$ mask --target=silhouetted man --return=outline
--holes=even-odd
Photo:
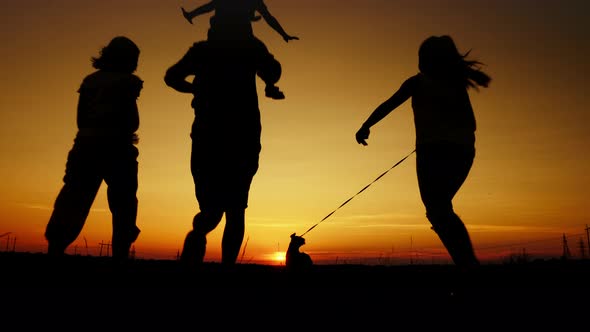
[[[267,81],[278,81],[281,72],[280,65],[269,52],[258,52],[252,47],[252,43],[235,41],[209,40],[195,43],[179,61],[167,70],[165,77],[166,84],[177,91],[194,95],[191,105],[194,110],[195,116],[191,132],[192,146],[191,159],[191,171],[194,181],[196,196],[200,209],[193,219],[193,229],[187,234],[181,256],[182,261],[191,265],[202,263],[205,255],[207,234],[216,228],[225,213],[226,221],[222,242],[222,264],[232,265],[236,262],[243,239],[245,228],[245,210],[248,205],[248,198],[251,182],[258,169],[259,155],[261,148],[261,123],[256,84],[257,74]],[[187,78],[193,75],[195,79],[190,83]]]

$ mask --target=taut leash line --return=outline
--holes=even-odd
[[[345,205],[365,190],[370,186],[381,178],[391,170],[400,164],[411,155],[416,151],[414,150],[411,152],[384,172],[354,195],[341,204],[340,206],[331,212],[321,220],[306,231],[302,234],[300,235],[301,237],[308,233],[322,222],[328,218],[333,214],[339,209]]]

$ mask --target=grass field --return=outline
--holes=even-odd
[[[229,269],[215,263],[207,263],[198,269],[189,269],[172,260],[134,260],[123,266],[113,265],[109,257],[69,256],[60,261],[54,261],[44,254],[22,253],[0,253],[0,290],[5,297],[0,307],[5,315],[16,309],[45,314],[57,312],[93,320],[105,313],[104,319],[119,315],[123,321],[132,313],[145,321],[175,318],[174,322],[192,317],[209,320],[219,316],[229,320],[217,321],[223,325],[237,317],[250,323],[291,319],[284,329],[295,328],[298,321],[310,319],[318,323],[345,330],[359,323],[366,331],[379,330],[383,324],[396,323],[459,327],[474,319],[484,326],[468,330],[477,331],[486,326],[508,324],[522,332],[534,326],[547,328],[553,325],[560,331],[569,331],[564,324],[573,324],[583,329],[588,326],[590,290],[590,260],[561,260],[539,261],[518,264],[484,265],[475,270],[465,271],[450,265],[365,266],[361,265],[316,265],[309,271],[287,271],[284,266],[241,264]]]

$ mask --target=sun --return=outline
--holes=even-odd
[[[273,254],[272,259],[275,262],[280,263],[284,263],[286,258],[286,253],[284,252],[280,252],[278,251]]]

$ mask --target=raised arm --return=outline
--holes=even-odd
[[[299,40],[298,37],[287,34],[281,25],[276,18],[272,15],[263,1],[261,1],[257,9],[256,9],[261,15],[267,23],[270,26],[281,35],[285,42],[289,42],[291,40]]]
[[[364,145],[369,145],[366,141],[369,137],[370,133],[370,128],[384,118],[395,109],[411,97],[412,94],[411,79],[405,81],[395,93],[389,98],[378,106],[370,115],[355,135],[357,143]]]

